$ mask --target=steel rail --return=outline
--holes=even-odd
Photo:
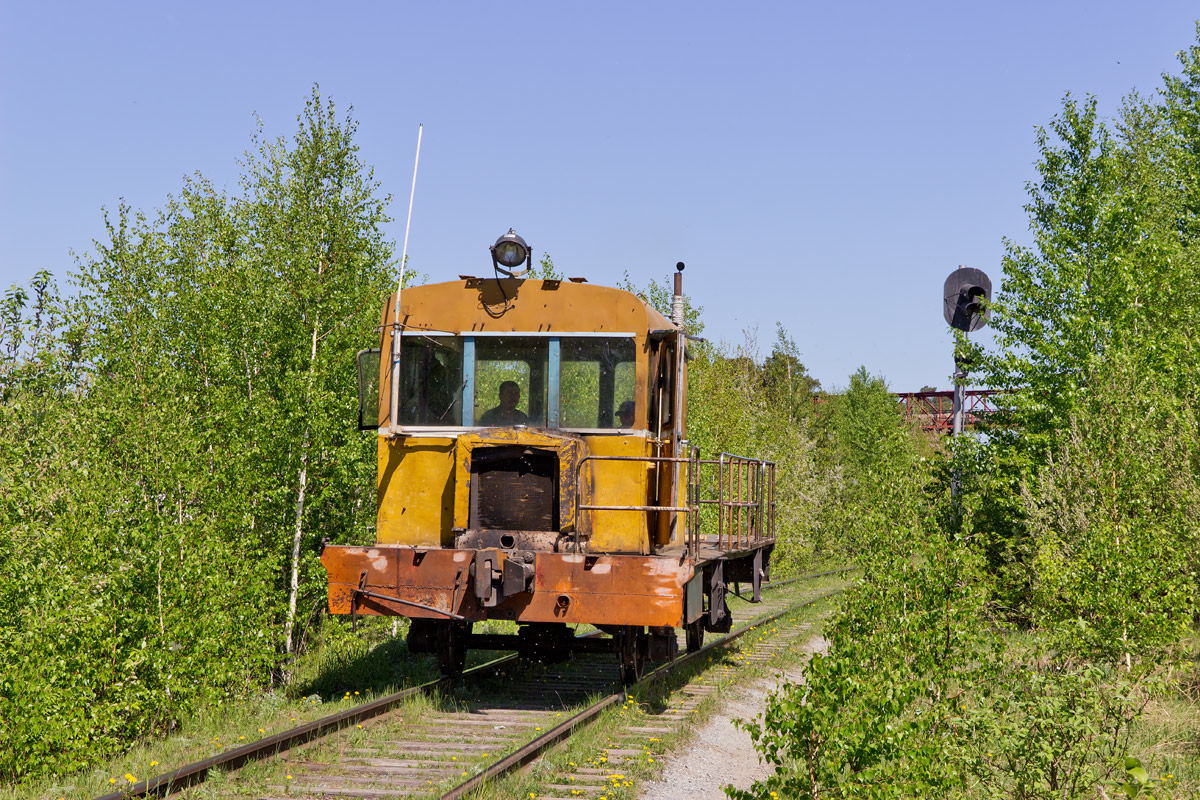
[[[442,677],[284,731],[139,782],[130,787],[99,796],[95,800],[121,800],[138,797],[164,797],[205,781],[212,769],[233,770],[255,761],[266,759],[363,721],[386,713],[396,706],[420,693],[429,693],[452,682],[457,678]],[[565,728],[566,733],[609,706],[607,704],[587,716],[585,711],[553,729],[535,742]],[[474,675],[517,659],[517,654],[509,654],[466,670],[461,675]],[[844,572],[858,567],[848,567],[843,569],[801,576],[783,581],[764,583],[762,588],[773,588],[799,580]],[[514,762],[505,767],[505,772],[526,762],[515,760],[529,745],[500,763]],[[690,661],[697,653],[691,653],[678,659],[667,667]],[[703,648],[700,652],[719,646],[728,639],[722,638]],[[660,668],[646,676],[645,681],[659,672]],[[576,638],[594,637],[595,631]],[[620,699],[624,693],[617,693],[611,696]],[[561,732],[553,741],[565,735]],[[748,625],[738,635],[748,630]]]
[[[438,800],[460,800],[485,783],[531,762],[552,746],[594,720],[606,709],[620,703],[627,697],[628,686],[619,691],[609,695],[550,730],[532,740],[515,752],[501,759],[440,796]],[[773,614],[746,624],[694,652],[686,654],[649,672],[636,685],[647,685],[665,678],[697,660],[729,645],[749,632],[768,624],[801,608],[839,594],[845,589],[838,588],[807,599]]]
[[[399,704],[421,693],[428,693],[451,682],[454,678],[443,677],[316,720],[202,760],[191,763],[171,772],[161,774],[123,789],[100,796],[95,800],[122,800],[135,797],[163,797],[205,781],[210,771],[215,769],[228,770],[240,768],[248,763],[271,757],[292,748],[323,737],[364,720],[386,713]],[[515,653],[470,668],[462,674],[467,675],[489,670],[518,658]]]

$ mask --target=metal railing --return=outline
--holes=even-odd
[[[775,462],[722,452],[717,459],[699,460],[699,466],[711,465],[717,467],[715,479],[715,499],[698,499],[698,505],[717,505],[717,549],[723,551],[749,548],[775,538],[776,491],[775,486],[776,466]]]
[[[575,505],[577,515],[597,512],[659,512],[683,515],[684,542],[688,556],[695,558],[703,544],[722,552],[756,547],[775,538],[776,482],[776,462],[722,452],[717,459],[700,459],[699,448],[683,442],[687,456],[616,456],[586,455],[576,464]],[[587,462],[641,462],[648,465],[675,464],[687,466],[684,505],[612,505],[586,504],[582,502],[582,470]],[[701,538],[702,517],[701,507],[716,506],[717,535],[715,541],[703,542]],[[714,496],[704,497],[704,467],[716,466],[715,482],[711,477],[708,484]]]

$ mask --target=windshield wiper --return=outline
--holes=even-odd
[[[442,422],[447,413],[452,410],[455,404],[458,403],[468,381],[464,380],[452,399],[450,404],[437,418],[437,422]]]

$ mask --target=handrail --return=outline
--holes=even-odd
[[[723,452],[715,459],[698,460],[697,465],[713,465],[717,466],[716,487],[716,499],[698,499],[697,505],[717,505],[717,549],[739,548],[775,538],[775,512],[776,508],[775,483],[776,462]]]
[[[659,463],[689,463],[691,457],[667,456],[610,456],[589,454],[582,457],[575,466],[575,505],[576,511],[654,511],[691,514],[698,510],[690,506],[640,505],[606,506],[580,503],[580,497],[582,482],[580,478],[584,462],[593,461]],[[689,554],[694,558],[695,552],[688,543]],[[579,540],[576,536],[577,547]]]
[[[700,459],[699,448],[684,440],[682,444],[687,456],[626,456],[584,455],[575,466],[575,505],[577,512],[616,512],[627,511],[676,513],[685,515],[685,546],[688,557],[695,558],[700,548],[701,505],[717,505],[717,535],[716,548],[720,551],[747,547],[775,539],[776,527],[775,462],[723,452],[715,459]],[[591,461],[687,464],[688,472],[683,505],[612,505],[584,504],[581,497],[583,464]],[[701,497],[703,491],[702,468],[706,465],[716,465],[716,500]]]

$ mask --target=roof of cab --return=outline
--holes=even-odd
[[[488,332],[598,332],[631,333],[644,337],[648,331],[675,329],[671,321],[636,295],[621,289],[575,282],[528,279],[467,278],[454,281],[404,288],[400,298],[400,323],[408,330],[426,330],[453,333]],[[382,322],[385,327],[393,323],[395,296],[392,292],[383,309]]]

